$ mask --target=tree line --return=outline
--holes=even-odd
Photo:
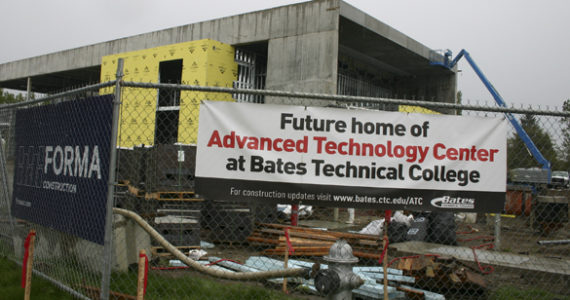
[[[561,118],[559,122],[553,117],[548,117],[543,119],[543,125],[539,124],[539,120],[536,115],[529,114],[525,114],[520,120],[522,126],[544,157],[551,162],[551,170],[570,170],[570,117]],[[507,141],[508,150],[507,157],[509,169],[518,168],[526,168],[541,167],[535,159],[530,154],[521,138],[515,132]],[[570,98],[563,103],[563,111],[570,111]],[[547,130],[541,126],[548,126]],[[558,143],[553,142],[558,141]]]
[[[25,98],[23,94],[18,94],[16,95],[6,91],[0,88],[0,104],[7,104],[12,103],[21,102],[25,100]]]

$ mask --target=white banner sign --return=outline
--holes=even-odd
[[[506,183],[506,140],[507,122],[502,118],[486,118],[327,108],[253,104],[226,102],[205,102],[201,104],[196,169],[198,192],[210,198],[227,199],[255,199],[285,203],[329,202],[338,206],[359,206],[425,210],[448,209],[471,211],[499,211],[503,208]]]

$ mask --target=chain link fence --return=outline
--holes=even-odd
[[[26,103],[0,107],[1,132],[3,141],[1,167],[0,254],[20,263],[24,255],[24,241],[30,229],[37,231],[34,274],[47,278],[61,288],[82,299],[115,298],[130,299],[137,295],[139,250],[144,250],[149,260],[146,299],[208,299],[217,298],[280,299],[289,298],[318,299],[322,297],[315,284],[334,289],[335,280],[328,281],[325,270],[335,268],[324,256],[332,256],[331,247],[339,238],[347,241],[355,258],[353,272],[363,280],[351,296],[356,299],[385,299],[384,273],[388,274],[386,295],[391,299],[570,299],[568,289],[570,276],[568,154],[563,142],[570,129],[568,111],[501,108],[490,105],[463,105],[391,99],[178,85],[110,82],[63,93]],[[505,112],[512,113],[552,165],[553,177],[551,182],[512,129],[508,135],[508,178],[505,208],[502,214],[402,211],[393,212],[387,231],[389,247],[383,264],[385,210],[381,207],[374,209],[261,203],[257,201],[210,200],[195,192],[196,146],[200,103],[205,100],[231,101],[235,99],[277,104],[448,114],[484,117],[503,117]],[[13,215],[14,205],[26,205],[12,199],[14,180],[26,180],[14,174],[24,174],[37,179],[48,159],[53,159],[53,170],[78,174],[73,156],[90,160],[83,174],[97,176],[97,169],[83,149],[52,149],[54,157],[42,157],[15,147],[28,135],[38,137],[48,146],[51,129],[43,126],[52,123],[32,114],[36,109],[54,109],[49,118],[67,119],[57,110],[64,106],[100,101],[99,95],[120,95],[116,147],[116,164],[99,170],[114,170],[115,178],[108,187],[112,192],[112,232],[108,231],[105,240],[93,239],[87,232],[102,230],[106,199],[101,191],[89,190],[80,198],[78,207],[62,205],[56,208],[65,218],[53,223],[18,218]],[[36,168],[29,172],[18,172],[16,159],[20,154],[35,162]],[[94,110],[89,120],[70,119],[73,125],[83,122],[108,123],[102,115]],[[14,126],[31,110],[29,132]],[[33,220],[51,217],[40,214],[29,217]],[[92,132],[73,132],[69,133],[88,137]],[[101,161],[111,153],[100,153]],[[83,227],[86,219],[93,227]]]

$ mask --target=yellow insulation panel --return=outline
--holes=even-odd
[[[182,83],[187,85],[231,87],[237,78],[237,64],[234,60],[234,48],[227,44],[212,40],[205,39],[147,49],[104,56],[101,65],[101,82],[115,80],[118,58],[124,58],[124,81],[151,83],[159,83],[159,66],[161,62],[175,60],[182,60]],[[121,118],[118,143],[120,147],[131,147],[139,145],[153,145],[156,125],[156,115],[158,96],[157,91],[152,89],[130,88],[125,88],[122,92]],[[234,101],[230,94],[182,91],[180,99],[178,134],[178,142],[185,144],[195,144],[197,138],[199,103],[203,100]],[[114,93],[114,87],[101,89],[101,93]]]
[[[403,105],[399,105],[398,111],[400,112],[413,113],[433,114],[440,114],[439,112],[435,111],[419,106]]]

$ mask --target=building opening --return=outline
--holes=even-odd
[[[235,60],[238,65],[238,78],[234,83],[234,87],[244,89],[265,89],[266,76],[267,72],[267,42],[247,45],[243,45],[236,47],[235,54]],[[264,103],[264,95],[240,94],[234,94],[233,97],[237,102],[243,102]]]
[[[178,135],[180,104],[180,90],[172,89],[158,89],[157,111],[156,113],[155,144],[172,144],[177,142]],[[159,83],[165,83],[180,84],[182,77],[182,67],[183,63],[182,58],[178,60],[175,60],[160,62],[159,67]]]

